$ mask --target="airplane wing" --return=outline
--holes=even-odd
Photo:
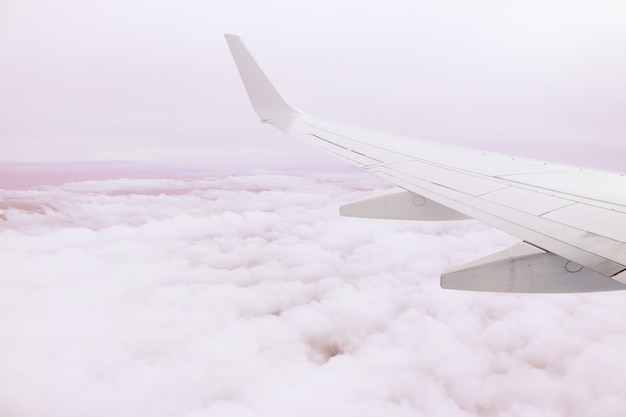
[[[253,107],[263,122],[268,123],[297,138],[395,184],[400,188],[390,193],[341,207],[341,214],[350,216],[415,220],[451,220],[474,218],[520,238],[522,242],[500,252],[444,273],[441,278],[442,288],[484,291],[538,293],[560,293],[602,291],[626,289],[626,178],[619,174],[513,157],[456,146],[409,138],[324,120],[303,113],[286,100],[264,73],[237,35],[225,36]]]

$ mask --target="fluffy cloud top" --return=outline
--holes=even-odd
[[[339,204],[363,198],[382,184],[363,176],[337,175],[324,177],[270,176],[218,177],[200,180],[141,180],[91,181],[4,192],[0,198],[0,333],[0,415],[17,417],[142,416],[447,416],[624,416],[626,412],[623,390],[626,385],[626,331],[624,294],[562,295],[507,295],[446,291],[439,288],[438,277],[443,270],[514,243],[512,238],[476,222],[420,223],[351,219],[338,216]]]

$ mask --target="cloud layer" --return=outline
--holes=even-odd
[[[46,416],[339,416],[623,416],[626,412],[623,388],[626,384],[626,331],[624,294],[525,296],[446,291],[439,288],[438,277],[443,270],[514,243],[512,238],[475,222],[421,223],[351,219],[338,216],[338,205],[365,197],[382,184],[364,175],[311,177],[267,176],[214,177],[200,180],[129,180],[87,181],[35,189],[5,191],[0,200],[0,334],[0,415],[23,417]]]

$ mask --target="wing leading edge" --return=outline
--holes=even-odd
[[[342,214],[362,217],[397,218],[420,220],[453,220],[465,218],[475,218],[520,238],[522,244],[442,275],[441,287],[480,291],[552,293],[602,291],[626,289],[626,178],[622,175],[512,157],[390,134],[319,119],[297,110],[275,87],[236,34],[225,36],[253,107],[263,122],[268,123],[297,138],[393,183],[406,191],[351,204],[342,208]]]

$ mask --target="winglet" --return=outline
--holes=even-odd
[[[250,100],[253,107],[263,123],[272,123],[276,121],[282,122],[288,121],[302,113],[281,96],[281,95],[263,71],[241,40],[239,36],[225,33],[225,37]]]

